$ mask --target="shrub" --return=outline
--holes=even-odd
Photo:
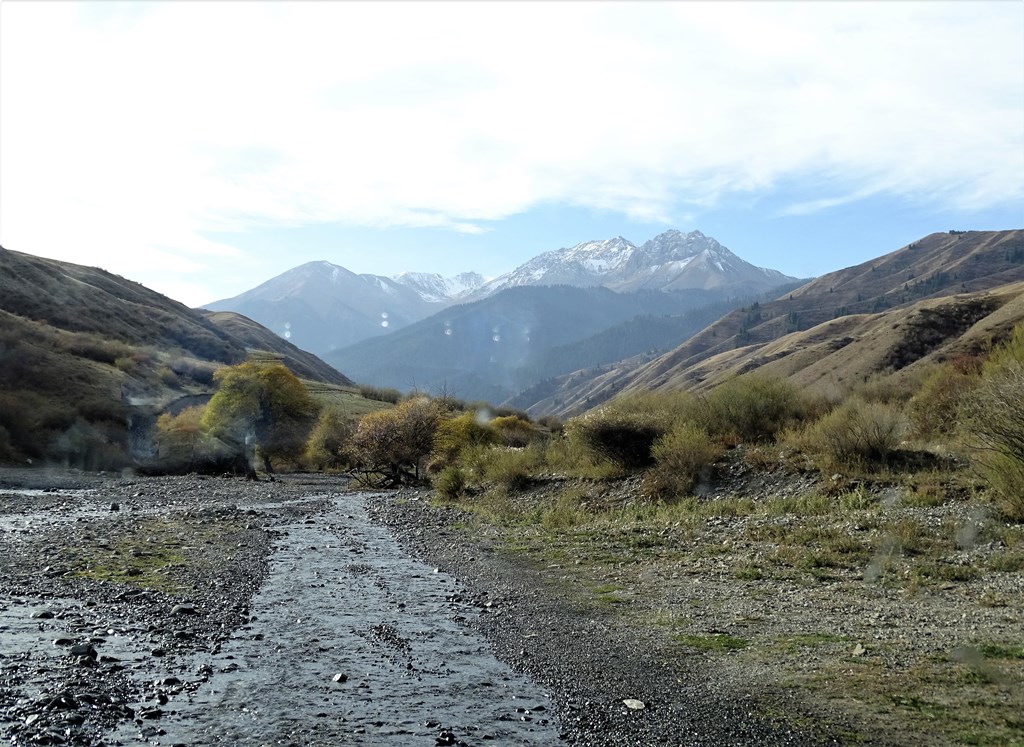
[[[546,415],[541,417],[536,421],[538,425],[548,430],[549,432],[559,434],[564,431],[564,425],[560,419],[553,415]]]
[[[572,420],[565,426],[568,439],[584,450],[625,470],[634,470],[649,466],[653,461],[652,448],[656,440],[666,432],[665,424],[640,413],[627,413],[611,408],[603,408]]]
[[[492,448],[488,450],[488,458],[484,467],[485,477],[503,489],[511,493],[520,492],[529,487],[532,477],[544,463],[544,452],[535,445],[524,449]]]
[[[365,479],[369,480],[378,475],[380,484],[396,484],[419,480],[423,460],[432,452],[436,432],[439,426],[441,418],[437,405],[425,398],[419,398],[404,401],[392,409],[368,413],[360,420],[352,439],[353,450]]]
[[[616,477],[621,474],[621,469],[612,463],[601,458],[578,443],[570,440],[566,437],[552,438],[547,444],[544,455],[544,462],[551,471],[570,476],[592,479],[604,479]]]
[[[525,447],[539,436],[538,432],[530,422],[516,415],[495,417],[489,425],[507,447]]]
[[[464,494],[467,482],[465,474],[463,470],[457,467],[450,466],[445,468],[434,478],[433,485],[438,495],[447,500],[455,500],[459,498]]]
[[[207,385],[212,384],[214,380],[214,374],[216,370],[216,366],[202,361],[183,357],[174,360],[168,365],[173,373],[180,377],[186,377],[197,383]]]
[[[366,385],[360,385],[358,389],[360,395],[366,399],[394,404],[397,404],[402,398],[401,392],[396,389],[378,387]]]
[[[1024,422],[1024,325],[1018,325],[1009,341],[994,353],[984,368],[981,380],[965,407],[974,448],[974,463],[988,482],[999,508],[1007,518],[1013,521],[1024,522]]]
[[[219,387],[204,411],[202,427],[228,443],[237,443],[240,451],[247,451],[246,444],[253,442],[267,472],[273,472],[271,461],[278,458],[295,462],[304,451],[309,430],[317,414],[318,407],[305,386],[287,367],[278,363],[263,363],[255,360],[218,370],[215,376]]]
[[[499,440],[497,434],[472,412],[467,412],[453,418],[448,418],[440,421],[434,438],[433,455],[442,465],[448,465],[455,461],[460,453],[470,447],[496,444]]]
[[[789,381],[780,377],[754,373],[737,377],[721,384],[711,391],[705,399],[706,409],[702,416],[703,423],[710,434],[722,437],[736,437],[744,441],[760,442],[773,440],[785,428],[805,417],[808,405],[799,389]]]
[[[723,453],[723,446],[711,441],[706,430],[693,423],[681,423],[655,442],[652,451],[656,466],[645,475],[644,488],[648,495],[659,498],[672,498],[686,495],[691,491],[702,471]]]
[[[49,447],[49,456],[65,466],[86,470],[119,470],[126,464],[126,432],[102,427],[79,418],[71,426],[52,441]]]
[[[851,398],[805,430],[800,437],[803,447],[824,457],[828,466],[839,467],[869,468],[885,463],[899,445],[906,430],[906,420],[896,409],[880,403],[869,403],[857,398]]]
[[[979,379],[978,372],[965,367],[960,363],[951,361],[939,366],[926,377],[918,391],[909,402],[908,413],[913,424],[916,434],[924,438],[932,438],[938,436],[949,436],[955,433],[959,425],[961,404],[966,401]]]
[[[161,460],[191,466],[200,459],[205,435],[201,423],[204,406],[194,406],[183,410],[176,415],[164,413],[157,418],[157,433],[158,455]]]
[[[321,410],[307,440],[304,457],[307,465],[317,470],[340,469],[350,466],[354,460],[351,451],[351,440],[356,428],[354,422],[337,408],[327,407]]]

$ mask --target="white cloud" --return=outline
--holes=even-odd
[[[130,268],[159,264],[159,276],[182,287],[239,261],[232,248],[203,239],[203,231],[328,221],[367,225],[440,226],[467,232],[539,204],[565,204],[613,210],[644,220],[660,220],[805,177],[835,181],[835,189],[790,206],[794,215],[869,195],[891,193],[964,210],[1024,200],[1024,47],[1024,7],[1018,3],[357,3],[229,3],[134,4],[6,3],[2,9],[2,215],[5,246],[56,256]]]

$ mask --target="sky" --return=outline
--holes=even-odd
[[[936,231],[1024,228],[1024,3],[971,1],[855,2],[298,2],[45,2],[6,0],[0,4],[0,245],[13,250],[104,268],[193,306],[234,296],[306,261],[327,260],[356,272],[392,275],[405,271],[501,275],[544,251],[620,235],[638,244],[670,228],[700,230],[752,263],[806,278],[868,260]]]

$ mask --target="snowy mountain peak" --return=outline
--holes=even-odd
[[[511,272],[485,284],[473,297],[480,297],[512,286],[565,284],[581,287],[601,285],[620,292],[640,290],[680,290],[688,288],[721,288],[726,287],[766,289],[790,279],[776,271],[759,269],[741,259],[713,238],[696,230],[686,233],[673,228],[649,240],[639,247],[621,236],[603,240],[594,240],[539,255]]]
[[[448,278],[436,273],[404,272],[393,277],[394,281],[411,289],[417,293],[426,301],[434,303],[441,303],[457,299],[479,288],[486,281],[481,275],[475,272],[465,272]]]

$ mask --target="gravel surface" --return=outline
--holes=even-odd
[[[371,515],[398,535],[402,543],[414,553],[462,580],[480,604],[490,605],[491,614],[479,618],[475,623],[492,642],[499,656],[549,688],[558,707],[566,743],[590,747],[618,745],[780,745],[839,744],[826,730],[805,724],[799,731],[787,722],[769,717],[788,696],[777,692],[767,699],[722,680],[713,666],[699,657],[685,659],[667,647],[662,636],[649,628],[624,628],[614,612],[587,604],[576,595],[556,568],[542,569],[514,557],[483,537],[469,544],[457,510],[429,507],[425,491],[402,491],[371,496]],[[790,712],[799,708],[799,704],[787,703]]]
[[[956,744],[926,730],[873,728],[875,714],[832,706],[783,680],[781,672],[899,680],[924,661],[965,672],[963,697],[1020,699],[1015,643],[1021,636],[1022,573],[1007,572],[930,586],[909,596],[903,587],[865,582],[864,573],[835,569],[813,585],[794,577],[737,578],[735,560],[763,551],[745,538],[788,519],[752,515],[709,519],[697,534],[659,539],[681,558],[652,547],[625,563],[571,562],[513,550],[509,537],[452,508],[430,506],[426,490],[353,495],[336,479],[301,474],[253,483],[231,478],[140,478],[64,472],[1,471],[0,493],[0,736],[8,744],[292,744],[502,744],[653,745]],[[665,630],[697,631],[706,637],[741,637],[757,644],[741,654],[713,654],[679,645]],[[960,535],[980,520],[965,503],[906,511],[921,525],[946,523]],[[1003,642],[996,668],[970,659],[948,663],[967,641]],[[949,560],[951,569],[979,567],[1006,549],[974,542]],[[770,478],[774,494],[798,494],[807,480]],[[624,480],[600,499],[627,502],[637,486]],[[562,487],[554,480],[534,491],[534,500]],[[906,699],[919,711],[927,693],[911,692]],[[579,538],[579,550],[597,551],[594,538]],[[732,550],[701,555],[697,543]],[[755,651],[770,652],[770,664],[758,661]],[[991,734],[1013,734],[1004,723]]]
[[[465,596],[457,580],[411,559],[385,530],[366,519],[363,495],[341,491],[338,482],[316,477],[290,477],[254,484],[232,479],[105,479],[95,476],[54,476],[50,489],[39,475],[8,473],[0,497],[0,535],[7,551],[0,562],[0,732],[10,744],[460,745],[490,742],[513,745],[546,745],[560,742],[555,706],[540,687],[495,658],[486,639],[468,626],[482,611]]]

